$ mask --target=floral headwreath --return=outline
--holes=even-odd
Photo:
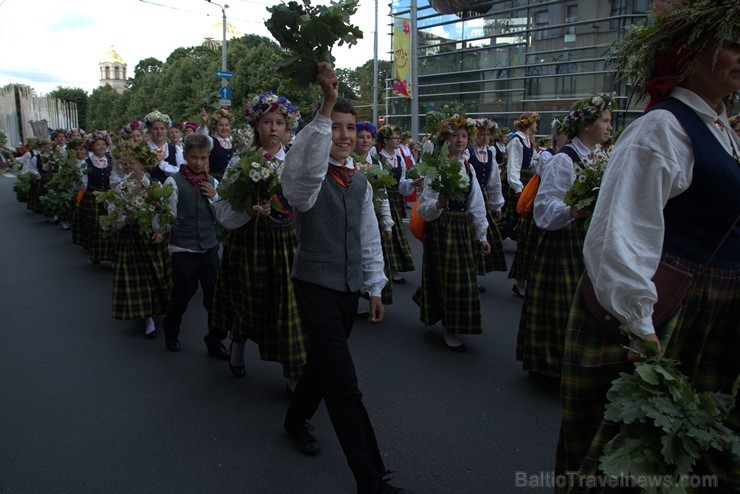
[[[159,110],[155,110],[147,114],[144,118],[144,122],[147,127],[151,126],[155,122],[163,122],[166,126],[170,126],[171,120],[169,116],[160,112]]]
[[[103,140],[106,144],[109,147],[113,144],[109,135],[106,131],[96,130],[89,134],[85,138],[85,144],[87,148],[91,150],[95,142],[99,140]]]
[[[529,113],[525,113],[518,119],[513,122],[516,127],[520,127],[527,128],[534,124],[534,123],[539,122],[540,118],[538,112],[533,112]]]
[[[486,118],[479,118],[474,120],[476,128],[487,128],[493,131],[498,129],[498,124],[494,121],[490,119]]]
[[[80,138],[75,138],[67,141],[67,148],[73,150],[81,146],[85,145],[84,139]]]
[[[234,118],[233,114],[226,109],[221,108],[215,111],[208,117],[207,124],[209,131],[214,131],[217,123],[220,119],[225,118],[232,124]]]
[[[288,131],[295,132],[302,121],[299,110],[284,96],[279,96],[270,91],[266,94],[262,93],[255,96],[250,100],[244,109],[244,115],[247,123],[253,127],[256,127],[258,118],[269,112],[275,112],[282,115],[286,118],[286,126]]]
[[[65,139],[67,133],[65,129],[61,128],[59,128],[55,130],[51,133],[52,137],[56,138],[57,135],[61,133],[61,134],[65,136]]]
[[[383,145],[390,136],[394,134],[399,134],[399,129],[394,125],[390,124],[386,124],[381,127],[377,132],[377,139],[379,144]]]
[[[477,133],[477,129],[475,120],[464,115],[457,113],[442,121],[438,130],[438,140],[446,140],[449,134],[455,130],[461,128],[465,128],[468,132],[469,140],[473,139]]]
[[[401,131],[399,135],[401,141],[405,140],[403,139],[407,139],[411,138],[411,132],[409,131]]]
[[[71,128],[73,129],[69,129],[66,133],[66,138],[70,139],[72,134],[76,132],[78,133],[84,138],[86,134],[84,130],[80,128]]]
[[[112,150],[113,157],[124,166],[130,167],[133,159],[143,164],[146,169],[151,169],[157,166],[160,160],[159,156],[156,150],[152,149],[144,142],[136,143],[124,140],[119,142]]]
[[[136,130],[143,131],[144,122],[138,120],[134,120],[125,125],[119,132],[120,136],[125,139],[129,139],[132,132]]]
[[[370,133],[374,139],[376,137],[378,129],[374,124],[368,121],[361,121],[356,123],[356,132],[358,133],[362,131],[366,131]]]
[[[183,129],[188,129],[197,130],[198,126],[196,122],[190,121],[186,121],[185,123],[184,121]]]
[[[564,132],[563,125],[563,123],[564,117],[560,116],[557,116],[552,120],[551,125],[552,129],[552,133],[558,133],[560,134]]]
[[[577,135],[580,125],[584,123],[592,122],[598,119],[605,110],[617,110],[617,103],[613,98],[606,94],[601,94],[585,98],[577,102],[570,111],[564,118],[562,122],[562,131],[571,138]]]
[[[183,124],[184,123],[172,121],[170,125],[170,128],[176,128],[180,130],[184,129],[183,128]]]
[[[740,114],[736,114],[728,118],[729,123],[731,127],[733,127],[739,123],[740,123]]]

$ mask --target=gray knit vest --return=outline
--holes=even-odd
[[[170,244],[186,249],[198,251],[207,250],[217,245],[215,222],[209,204],[209,200],[195,187],[191,184],[178,172],[171,176],[176,183],[178,189],[177,222],[171,233]],[[208,181],[213,185],[215,180],[209,176]]]
[[[293,264],[292,275],[295,279],[316,284],[334,290],[344,292],[355,292],[360,290],[363,282],[362,263],[361,226],[363,202],[367,189],[367,179],[361,174],[355,173],[349,187],[344,188],[327,173],[314,206],[306,212],[296,214],[296,229],[298,240],[298,246]]]

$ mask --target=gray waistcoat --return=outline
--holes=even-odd
[[[202,195],[200,190],[191,185],[179,172],[172,176],[176,183],[178,189],[177,222],[171,233],[170,243],[179,247],[192,250],[207,250],[217,245],[215,223],[213,215],[210,209],[208,199]],[[209,183],[214,184],[213,177],[208,177]]]
[[[361,174],[355,173],[349,187],[345,188],[339,184],[328,174],[325,178],[315,204],[308,212],[296,214],[296,226],[298,245],[293,265],[292,276],[296,279],[316,284],[331,289],[344,292],[360,291],[363,281],[361,258],[362,247],[360,233],[363,200],[367,189],[367,179]]]

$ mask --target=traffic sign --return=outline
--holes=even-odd
[[[217,78],[228,79],[232,79],[233,77],[233,72],[229,71],[216,70],[215,75]]]
[[[231,105],[231,99],[219,99],[219,105],[222,107],[230,107]]]
[[[218,93],[219,91],[219,96],[223,99],[230,99],[232,94],[231,90],[228,87],[224,86],[220,88],[219,87]]]

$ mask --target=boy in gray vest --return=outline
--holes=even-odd
[[[203,305],[210,315],[216,282],[220,265],[214,215],[218,198],[216,190],[218,182],[208,175],[210,143],[207,137],[202,135],[191,135],[186,138],[184,145],[185,164],[180,166],[179,172],[167,178],[164,184],[171,184],[174,190],[169,199],[170,207],[178,222],[171,232],[169,247],[172,259],[173,285],[170,306],[164,318],[165,343],[167,350],[177,353],[180,349],[179,334],[182,317],[191,299],[197,290],[199,281],[203,292]],[[229,360],[229,354],[221,341],[227,336],[210,328],[204,339],[210,356],[224,360]]]
[[[354,322],[360,291],[370,294],[370,322],[382,322],[383,310],[380,295],[386,281],[378,226],[372,199],[372,188],[362,174],[356,173],[351,155],[356,141],[356,115],[351,103],[338,96],[336,75],[330,64],[323,62],[319,66],[317,80],[323,92],[323,103],[314,120],[297,135],[290,152],[286,156],[281,180],[284,193],[296,212],[297,247],[292,273],[298,307],[310,344],[306,362],[284,422],[285,430],[302,453],[312,456],[320,454],[320,447],[309,422],[323,398],[336,434],[356,480],[358,494],[403,493],[408,491],[390,486],[384,478],[386,472],[369,417],[364,406],[347,340]]]

